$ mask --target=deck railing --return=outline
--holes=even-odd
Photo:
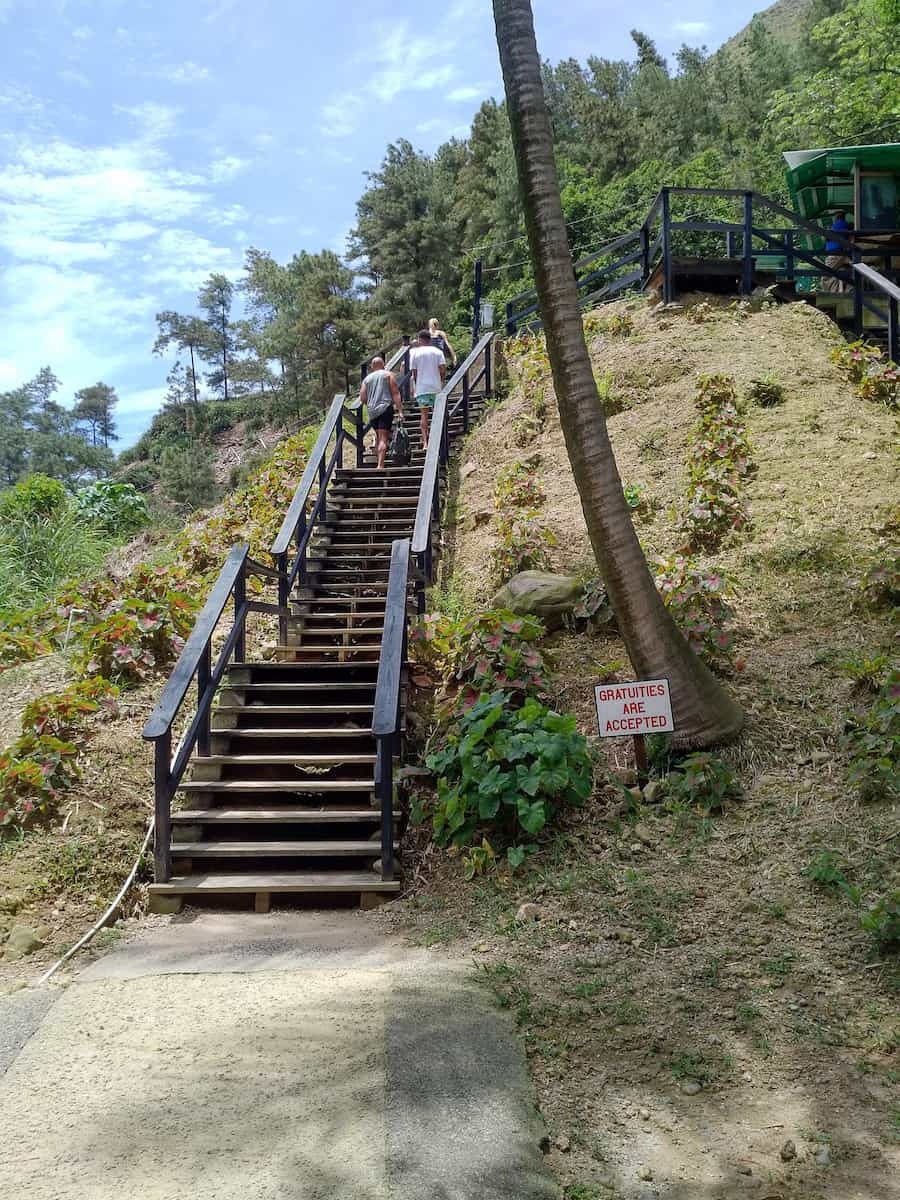
[[[485,395],[491,395],[493,380],[493,344],[496,333],[490,332],[482,337],[437,396],[431,420],[431,428],[418,501],[411,550],[418,567],[418,607],[420,613],[424,612],[424,589],[434,581],[434,535],[440,519],[440,478],[449,460],[449,429],[451,417],[461,410],[464,431],[468,431],[470,420],[469,404],[473,392],[478,383],[485,381]],[[450,409],[450,396],[458,387],[462,392]]]
[[[249,612],[278,613],[278,606],[247,598],[247,577],[256,576],[270,582],[278,578],[277,571],[249,558],[249,547],[243,543],[232,548],[173,670],[143,731],[143,737],[154,744],[154,811],[155,833],[154,860],[155,877],[158,882],[167,882],[171,875],[171,806],[193,751],[203,758],[210,755],[210,716],[214,696],[231,660],[242,661],[245,656],[246,620]],[[172,729],[190,688],[196,679],[197,708],[172,758]],[[215,663],[212,662],[212,638],[230,602],[233,606],[233,619]]]
[[[630,289],[645,289],[653,278],[659,278],[662,300],[670,303],[675,297],[675,276],[678,255],[692,250],[702,260],[709,260],[719,252],[740,271],[740,291],[747,296],[753,290],[755,270],[767,267],[781,280],[798,282],[819,278],[830,279],[854,296],[854,328],[861,335],[866,311],[890,328],[891,315],[867,286],[875,283],[870,275],[856,271],[856,264],[868,266],[890,284],[897,273],[891,267],[891,249],[866,233],[843,234],[804,219],[776,201],[749,189],[665,187],[660,191],[640,228],[619,236],[573,264],[582,306],[608,301]],[[506,328],[508,336],[541,328],[540,307],[535,291],[531,290],[516,295],[507,305]],[[696,207],[695,199],[713,202],[730,213],[733,219],[705,219],[702,213],[687,212],[680,220],[674,209]],[[851,265],[846,269],[829,266],[823,249],[827,241],[839,243]]]
[[[363,464],[365,435],[372,426],[364,420],[361,406],[348,407],[345,394],[335,395],[270,552],[275,565],[269,567],[250,558],[248,545],[233,546],[142,734],[154,744],[155,878],[160,883],[171,878],[171,807],[192,754],[209,757],[211,712],[214,697],[230,663],[246,660],[246,617],[252,612],[278,617],[280,643],[287,641],[291,593],[306,582],[309,546],[317,527],[328,520],[328,488],[349,444],[357,467]],[[407,539],[393,544],[373,727],[377,742],[376,791],[382,806],[382,871],[384,879],[393,879],[393,759],[400,746],[400,682],[407,649],[407,592],[411,542]],[[485,357],[480,373],[469,378],[479,353],[474,350],[442,394],[444,407],[436,447],[446,464],[447,446],[446,393],[463,380],[463,427],[468,428],[469,393],[482,381],[489,392],[491,382],[490,334],[478,344]],[[410,340],[407,336],[386,360],[386,366],[395,372],[404,401],[410,396]],[[197,705],[173,757],[173,728],[194,680],[197,687]],[[277,604],[247,599],[247,579],[253,575],[277,588]],[[230,602],[235,612],[216,662],[212,664],[212,639]]]

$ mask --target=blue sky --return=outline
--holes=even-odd
[[[429,152],[453,134],[464,136],[482,97],[502,94],[489,0],[451,0],[429,8],[406,0],[330,3],[305,0],[0,0],[0,391],[18,385],[49,363],[63,382],[61,401],[101,378],[119,392],[121,446],[133,441],[160,406],[169,362],[152,357],[156,311],[167,307],[189,312],[199,283],[214,269],[238,277],[246,246],[257,245],[284,261],[299,249],[343,251],[367,170],[377,170],[388,142],[402,136]],[[533,0],[539,47],[546,58],[631,55],[629,28],[642,27],[668,56],[684,41],[716,47],[764,6],[751,0],[648,2],[640,8],[598,0]]]

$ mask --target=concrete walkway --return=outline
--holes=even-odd
[[[0,1080],[0,1110],[16,1116],[0,1156],[0,1196],[47,1200],[390,1200],[550,1200],[560,1195],[544,1171],[539,1142],[542,1135],[520,1051],[508,1025],[468,967],[377,934],[364,914],[203,914],[153,926],[87,969],[48,1008],[45,993],[20,993],[0,1002],[0,1026],[11,1031],[0,1042],[10,1065]]]

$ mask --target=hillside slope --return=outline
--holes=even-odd
[[[744,1194],[791,1200],[899,1198],[896,959],[875,957],[856,908],[838,889],[806,875],[821,860],[838,863],[867,906],[897,886],[897,807],[884,798],[863,802],[847,782],[838,739],[846,713],[860,700],[842,665],[851,658],[897,655],[889,617],[854,606],[862,571],[886,554],[886,532],[896,498],[892,414],[859,398],[828,355],[840,336],[827,318],[801,303],[747,315],[711,305],[698,325],[683,311],[656,312],[640,301],[604,309],[606,317],[627,312],[635,326],[630,336],[597,335],[589,339],[596,369],[612,375],[612,394],[627,406],[608,422],[624,482],[643,485],[653,511],[638,516],[638,531],[648,553],[674,554],[679,545],[671,509],[686,491],[685,458],[698,374],[722,371],[733,375],[742,398],[752,380],[769,375],[785,388],[785,404],[746,411],[758,469],[746,484],[753,526],[700,564],[722,568],[734,582],[737,652],[747,665],[726,680],[748,713],[747,733],[724,754],[736,770],[743,796],[711,818],[673,805],[645,804],[630,812],[612,783],[585,810],[570,817],[530,868],[463,886],[458,862],[426,856],[421,867],[427,898],[410,901],[402,918],[415,938],[473,952],[501,1001],[516,1013],[554,1142],[551,1158],[571,1200],[634,1200],[654,1194],[672,1200],[730,1200]],[[494,485],[500,469],[527,460],[548,493],[539,517],[557,536],[552,562],[558,571],[595,573],[550,388],[544,432],[517,446],[542,384],[522,377],[513,357],[510,392],[469,440],[460,470],[459,530],[445,562],[450,597],[466,611],[488,599]],[[597,733],[592,689],[599,675],[629,678],[622,644],[615,635],[561,632],[545,639],[556,661],[556,704],[576,714],[586,735]],[[629,767],[629,743],[613,740],[596,747],[618,773]],[[524,901],[538,904],[536,922],[515,919]]]

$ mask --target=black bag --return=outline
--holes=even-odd
[[[402,419],[395,423],[388,452],[388,459],[391,465],[401,467],[408,466],[411,460],[411,453],[410,440]]]

